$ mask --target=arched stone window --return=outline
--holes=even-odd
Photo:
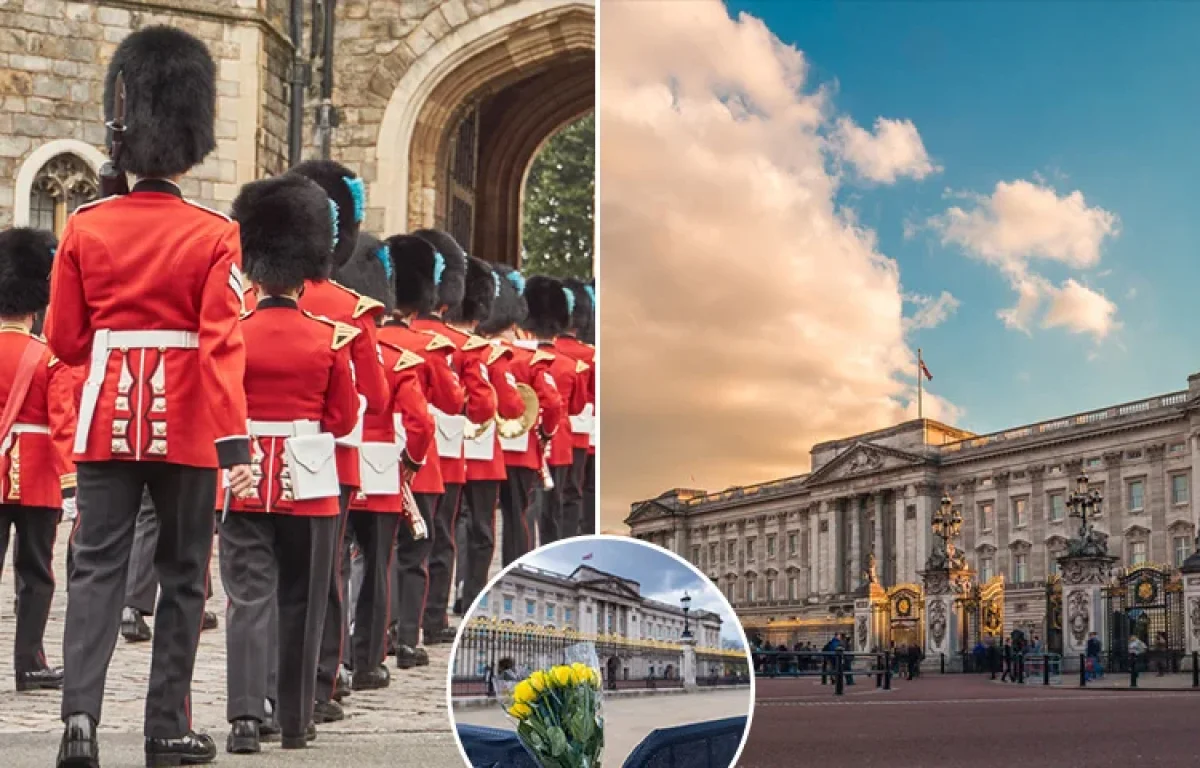
[[[29,193],[29,226],[51,231],[60,237],[68,217],[76,208],[98,197],[98,179],[92,167],[86,160],[71,152],[64,152],[54,156],[39,169],[33,179]]]

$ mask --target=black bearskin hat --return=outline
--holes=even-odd
[[[492,306],[492,310],[488,318],[480,323],[476,330],[480,335],[493,336],[525,321],[528,312],[521,292],[524,288],[524,278],[519,272],[506,265],[497,265],[492,268],[499,282],[500,291]]]
[[[365,187],[363,181],[353,171],[334,161],[324,160],[309,160],[294,166],[289,172],[305,176],[316,182],[336,205],[338,226],[336,245],[333,258],[334,269],[344,265],[354,253],[360,226],[365,216]]]
[[[53,234],[47,231],[29,228],[15,228],[0,232],[0,316],[20,316],[39,312],[45,308],[49,301],[49,284],[52,260],[57,243]]]
[[[288,290],[298,288],[307,280],[324,278],[329,274],[334,228],[329,201],[322,189],[312,181],[297,175],[283,175],[246,184],[233,202],[231,215],[240,225],[244,272],[251,281],[274,290]]]
[[[396,310],[405,313],[416,312],[426,315],[438,307],[438,283],[445,278],[446,260],[429,241],[411,235],[396,235],[385,240],[393,265],[393,280]]]
[[[446,313],[446,319],[454,322],[477,323],[486,320],[490,314],[499,289],[499,277],[495,275],[489,264],[473,256],[467,256],[467,267],[465,277],[465,287],[463,299],[457,307],[453,307]]]
[[[594,306],[592,298],[585,283],[575,278],[569,278],[563,281],[565,286],[574,296],[574,301],[569,328],[575,332],[581,340],[591,332],[594,321]]]
[[[118,74],[123,74],[126,104],[123,148],[119,160],[120,170],[144,177],[167,177],[181,174],[201,163],[216,146],[214,127],[216,108],[216,67],[208,50],[200,40],[181,30],[166,26],[150,26],[128,35],[117,47],[106,74],[103,102],[106,121],[114,119],[115,82]]]
[[[453,309],[461,303],[465,293],[466,253],[450,234],[438,230],[422,229],[411,233],[432,244],[445,258],[445,270],[438,288],[437,305]]]
[[[542,275],[535,275],[527,279],[524,294],[528,312],[524,327],[540,339],[550,339],[566,331],[569,326],[571,314],[569,291],[560,279]]]
[[[383,242],[369,233],[360,232],[355,250],[349,261],[335,271],[334,278],[342,285],[383,303],[387,314],[391,314],[395,308],[395,289],[392,281],[393,267],[389,250]]]

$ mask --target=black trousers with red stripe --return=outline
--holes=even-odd
[[[0,505],[0,572],[2,572],[9,541],[10,531],[15,530],[14,573],[17,590],[17,611],[14,644],[14,670],[19,673],[46,668],[43,639],[55,589],[53,570],[53,553],[61,510],[50,508],[13,505]]]
[[[74,535],[74,558],[64,632],[64,682],[61,711],[63,718],[84,712],[100,723],[107,671],[117,639],[136,520],[144,487],[148,487],[159,519],[155,564],[160,584],[149,685],[145,705],[145,736],[152,738],[178,738],[191,730],[190,688],[205,603],[205,581],[213,545],[213,501],[216,497],[218,473],[214,470],[161,462],[110,461],[78,463],[77,470],[79,515]]]
[[[349,502],[354,489],[348,486],[341,486],[340,509],[336,531],[330,532],[328,544],[332,552],[332,564],[317,671],[316,701],[331,701],[345,650],[344,645],[347,618],[345,608],[343,562],[345,552]]]
[[[499,499],[500,481],[489,480],[485,481],[469,481],[465,486],[464,502],[468,509],[466,568],[462,578],[463,583],[462,604],[464,614],[488,582],[488,575],[495,548],[495,514]]]
[[[429,581],[427,563],[432,546],[431,538],[440,496],[436,494],[414,493],[414,499],[423,517],[429,536],[420,540],[415,540],[407,523],[400,524],[396,539],[396,550],[392,579],[392,615],[397,627],[397,642],[401,645],[414,648],[419,644],[422,616],[427,594]]]
[[[595,482],[596,477],[595,454],[589,452],[586,457],[583,484],[583,504],[582,535],[591,535],[596,533],[597,525],[596,491]]]
[[[464,489],[464,484],[445,483],[445,491],[439,501],[430,535],[432,540],[427,569],[429,581],[423,615],[422,627],[427,638],[448,628],[448,611],[455,559],[455,531]]]
[[[376,668],[386,660],[386,639],[390,609],[390,569],[394,543],[401,520],[401,514],[351,510],[349,514],[349,525],[363,558],[363,578],[354,608],[354,631],[352,639],[353,670],[366,672]]]
[[[507,466],[507,480],[500,484],[500,502],[502,517],[502,540],[501,549],[502,563],[505,567],[528,552],[533,548],[535,523],[530,514],[534,500],[535,483],[540,482],[539,474],[533,469],[515,466]]]

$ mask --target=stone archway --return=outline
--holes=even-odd
[[[372,92],[391,92],[375,145],[376,173],[370,191],[369,223],[386,235],[431,226],[447,228],[451,154],[463,142],[474,155],[466,213],[459,211],[459,220],[468,217],[472,253],[484,259],[515,264],[519,261],[521,207],[525,175],[538,149],[555,132],[594,109],[595,7],[590,3],[562,0],[518,0],[476,17],[438,40],[413,60],[403,58],[412,54],[401,50],[383,60],[371,80]],[[459,134],[459,128],[469,115],[472,129]]]

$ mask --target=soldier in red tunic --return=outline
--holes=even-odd
[[[217,467],[226,468],[235,493],[247,492],[251,485],[243,376],[245,357],[239,318],[242,308],[241,254],[237,225],[223,215],[184,200],[176,181],[214,149],[215,64],[201,41],[177,29],[150,26],[130,35],[117,48],[106,76],[104,107],[109,120],[124,94],[123,150],[117,168],[138,177],[130,193],[84,205],[69,218],[54,262],[45,332],[52,352],[69,366],[88,365],[75,438],[79,514],[64,636],[63,738],[58,759],[59,768],[95,768],[99,763],[96,725],[100,720],[106,674],[118,634],[129,555],[143,488],[148,486],[161,522],[155,562],[161,585],[146,706],[145,747],[147,766],[205,763],[215,758],[215,743],[191,729],[190,686],[204,607],[204,582],[213,542],[212,502],[217,492]]]
[[[403,528],[406,540],[413,540],[412,522],[405,513],[401,485],[410,485],[425,463],[434,437],[435,425],[421,384],[425,362],[421,355],[389,340],[381,329],[378,342],[389,384],[391,398],[385,414],[366,416],[360,464],[361,487],[352,499],[348,523],[361,553],[361,581],[354,610],[354,625],[352,638],[353,690],[386,688],[391,679],[381,663],[385,660],[391,600],[391,560],[399,531]],[[395,308],[395,292],[391,283],[393,266],[388,247],[374,238],[360,235],[354,259],[338,273],[344,284]],[[427,529],[423,516],[417,523],[427,538]]]
[[[507,566],[531,549],[536,522],[528,519],[532,509],[535,488],[539,485],[544,463],[544,447],[558,428],[562,413],[562,402],[549,369],[556,355],[543,349],[530,350],[515,345],[518,326],[526,319],[527,309],[521,294],[525,280],[518,271],[496,266],[500,290],[489,317],[475,330],[512,354],[508,372],[518,384],[531,388],[536,396],[538,410],[529,429],[520,434],[497,436],[500,458],[503,462],[505,478],[498,489],[503,522],[502,563]]]
[[[564,518],[579,518],[581,534],[595,534],[594,473],[592,483],[588,482],[589,465],[594,469],[590,456],[594,456],[594,443],[593,439],[595,404],[595,348],[581,339],[591,326],[594,308],[591,294],[583,282],[576,279],[566,279],[563,284],[574,296],[569,328],[555,339],[554,347],[560,353],[589,367],[580,376],[587,393],[587,405],[582,413],[570,419],[573,458],[567,486],[563,491]]]
[[[539,522],[539,546],[579,534],[579,509],[564,507],[563,489],[569,484],[570,470],[574,459],[570,417],[581,415],[587,404],[587,388],[584,376],[589,366],[581,361],[576,361],[558,352],[550,366],[550,371],[563,402],[564,409],[548,453],[547,459],[554,487],[545,491]],[[538,351],[555,352],[554,340],[569,327],[573,295],[559,279],[537,275],[527,279],[524,294],[529,313],[523,327],[533,336],[532,341],[520,343]]]
[[[394,269],[395,312],[380,330],[380,339],[422,356],[424,363],[415,370],[432,414],[462,414],[466,397],[462,384],[452,368],[456,346],[442,333],[414,329],[415,318],[432,313],[439,305],[439,290],[446,277],[446,259],[428,241],[412,236],[394,236],[385,241]],[[427,564],[432,546],[431,538],[415,540],[404,526],[397,537],[395,588],[392,614],[395,618],[394,642],[397,668],[405,669],[429,664],[428,654],[420,645],[422,622],[431,576]],[[444,488],[441,462],[437,454],[437,444],[444,441],[444,436],[437,435],[423,466],[415,475],[412,486],[415,498],[432,536]]]
[[[459,561],[461,571],[456,579],[462,584],[461,607],[464,612],[486,585],[495,547],[495,515],[499,499],[499,487],[506,477],[502,448],[499,444],[496,419],[492,419],[483,425],[472,425],[472,439],[465,440],[466,480],[463,505],[467,512],[466,551]],[[446,314],[447,324],[470,335],[467,344],[474,346],[476,338],[486,343],[477,358],[485,367],[486,376],[494,391],[496,399],[496,418],[511,420],[523,416],[525,405],[516,386],[517,380],[510,370],[512,349],[489,342],[475,334],[478,325],[489,318],[501,288],[501,279],[488,264],[474,257],[468,257],[464,300]]]
[[[16,530],[15,565],[18,594],[13,654],[17,691],[61,688],[63,670],[50,668],[44,655],[43,638],[54,592],[53,551],[62,508],[74,506],[75,471],[71,456],[75,416],[73,371],[51,355],[43,339],[30,334],[35,314],[45,309],[48,300],[50,267],[56,244],[50,232],[30,229],[14,229],[0,233],[0,571],[4,562],[11,528]]]
[[[336,549],[318,671],[316,723],[342,720],[344,713],[336,700],[349,691],[339,684],[348,630],[347,606],[344,597],[349,588],[349,542],[346,526],[350,497],[359,486],[359,445],[362,440],[361,428],[340,442],[337,457],[339,480],[343,487],[342,493],[340,530],[336,537]],[[307,282],[299,303],[302,309],[357,328],[361,333],[351,344],[350,353],[357,387],[362,399],[362,414],[382,414],[389,404],[389,390],[376,342],[376,322],[385,310],[382,303],[351,290],[326,277]],[[362,179],[337,162],[315,160],[302,163],[289,172],[310,178],[322,187],[335,207],[338,225],[331,272],[346,263],[354,252],[360,226],[365,214],[365,196]]]
[[[259,726],[265,719],[271,644],[279,643],[276,712],[284,749],[306,747],[315,696],[316,671],[333,556],[328,544],[338,525],[340,492],[335,461],[335,438],[351,433],[358,421],[359,401],[351,371],[350,347],[360,332],[355,328],[300,310],[298,298],[307,280],[327,275],[334,229],[324,191],[308,179],[291,174],[246,185],[233,203],[233,217],[239,222],[247,276],[257,290],[256,308],[242,317],[246,350],[245,385],[255,486],[247,498],[236,500],[220,523],[221,568],[229,599],[227,614],[227,715],[232,727],[226,746],[230,753],[259,752]],[[270,632],[273,600],[278,606],[278,634]]]
[[[496,409],[495,393],[487,378],[486,359],[489,349],[486,341],[448,325],[444,320],[445,313],[458,307],[464,297],[467,255],[451,236],[438,230],[418,230],[414,235],[429,242],[443,257],[446,267],[438,291],[438,305],[434,312],[420,316],[413,323],[414,328],[443,335],[453,344],[452,367],[461,379],[466,395],[465,409],[459,413],[434,412],[438,428],[438,445],[445,491],[440,501],[432,532],[432,550],[429,557],[429,587],[422,624],[426,644],[452,643],[456,633],[449,626],[448,611],[455,561],[455,535],[466,477],[464,438],[467,423],[484,424],[494,418]]]

